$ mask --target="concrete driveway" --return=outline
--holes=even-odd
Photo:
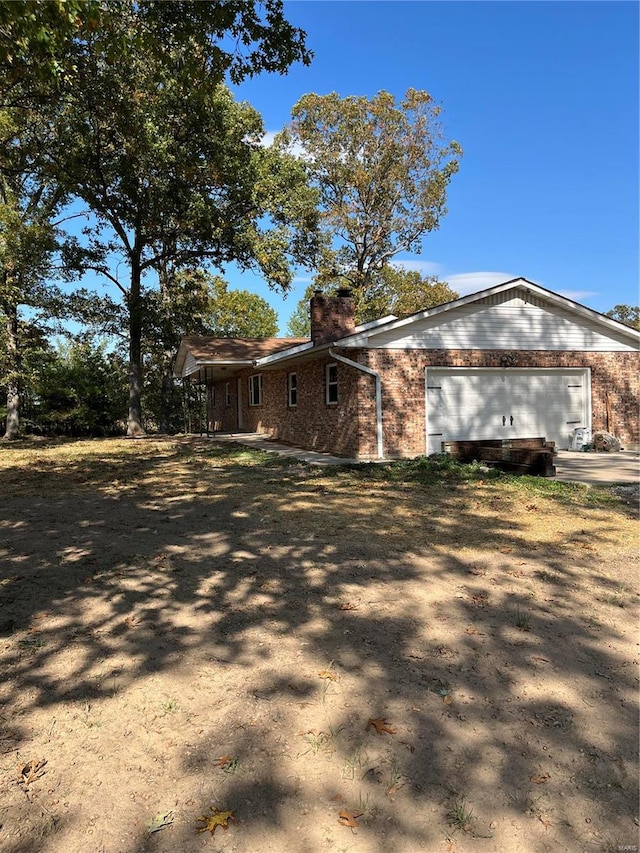
[[[632,451],[590,453],[566,451],[559,451],[554,462],[557,473],[555,479],[593,485],[602,485],[616,483],[640,483],[640,453]]]

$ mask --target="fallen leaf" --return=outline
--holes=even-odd
[[[443,701],[446,705],[450,705],[452,702],[451,696],[448,694],[444,696],[443,697]]]
[[[402,787],[407,783],[407,777],[401,777],[398,781],[391,785],[387,790],[387,795],[392,796]]]
[[[358,609],[358,605],[356,605],[350,602],[343,602],[345,603],[340,603],[338,606],[339,610],[344,611],[352,611]]]
[[[227,756],[222,756],[215,759],[214,764],[222,769],[227,772],[233,770],[237,768],[238,760],[236,756],[226,755]]]
[[[336,681],[337,677],[336,673],[330,670],[323,670],[318,672],[319,677],[323,679],[327,679],[332,681]]]
[[[535,774],[530,777],[530,781],[536,784],[542,784],[546,782],[550,778],[550,774],[546,773],[541,774]]]
[[[47,763],[47,759],[42,759],[39,761],[31,760],[24,765],[18,768],[18,784],[23,784],[27,786],[31,784],[37,779],[41,777],[47,771],[43,770]]]
[[[395,728],[390,727],[386,718],[369,718],[365,731],[368,731],[370,727],[374,727],[377,735],[382,735],[383,731],[390,734],[395,734],[396,732]]]
[[[210,810],[213,813],[209,816],[201,816],[196,820],[203,822],[203,826],[197,828],[197,833],[210,832],[213,836],[217,827],[220,826],[227,831],[229,825],[229,821],[233,821],[238,822],[232,810],[222,811],[211,805]]]
[[[341,810],[339,813],[338,822],[343,825],[352,828],[358,828],[359,826],[357,819],[362,816],[365,812],[353,812],[345,810]]]
[[[156,814],[151,820],[148,825],[148,831],[150,835],[172,825],[174,820],[174,813],[170,810],[169,812]]]
[[[500,549],[500,551],[501,553],[506,554],[512,552],[513,548],[511,547],[504,547]]]

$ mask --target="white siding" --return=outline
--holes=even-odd
[[[181,375],[182,377],[186,377],[196,372],[197,372],[199,366],[193,354],[189,352],[186,357],[184,363]]]
[[[369,344],[372,348],[485,350],[490,349],[521,350],[592,351],[596,352],[633,351],[637,349],[624,335],[550,304],[537,297],[527,301],[509,291],[478,302],[462,306],[452,310],[370,338]]]

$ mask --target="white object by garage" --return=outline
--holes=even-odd
[[[558,449],[567,449],[574,429],[582,427],[591,429],[590,374],[589,368],[427,368],[425,372],[426,394],[426,454],[441,452],[441,441],[542,437],[555,442]]]

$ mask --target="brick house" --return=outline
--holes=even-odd
[[[260,340],[238,339],[184,338],[178,353],[174,374],[207,384],[209,428],[213,431],[263,433],[291,445],[354,458],[393,458],[438,453],[444,440],[543,436],[565,449],[575,428],[605,429],[619,437],[628,450],[640,447],[639,414],[640,332],[520,277],[405,318],[388,317],[356,327],[353,317],[353,301],[346,290],[331,298],[318,293],[311,299],[311,340],[278,338]]]

